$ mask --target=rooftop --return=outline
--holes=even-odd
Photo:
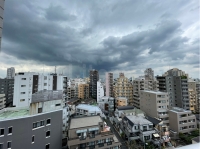
[[[156,91],[146,90],[141,90],[141,92],[144,92],[156,94],[168,94],[165,92]]]
[[[0,110],[0,122],[1,120],[10,119],[22,117],[29,116],[29,109],[28,107],[26,108],[20,108],[22,109],[16,108],[7,108]]]
[[[101,111],[101,109],[97,106],[85,104],[79,104],[79,105],[75,107],[77,108],[87,110],[91,112],[96,111]]]
[[[192,112],[190,110],[186,110],[178,107],[172,107],[172,109],[168,110],[176,113],[185,112]]]
[[[147,119],[155,125],[159,124],[159,123],[163,121],[158,120],[158,119],[147,116],[146,115],[146,119]]]
[[[136,108],[133,106],[118,106],[117,109],[120,110],[130,110]]]
[[[146,124],[153,124],[151,122],[144,117],[142,116],[136,116],[132,115],[130,116],[126,116],[126,118],[130,120],[132,123],[141,125]]]
[[[70,129],[80,128],[82,127],[86,127],[90,126],[99,125],[99,122],[103,122],[100,116],[88,116],[86,117],[72,118],[70,124]]]
[[[63,90],[55,90],[57,91],[49,90],[44,90],[37,92],[32,95],[32,103],[39,102],[54,100],[57,100],[62,99],[63,94],[62,91]]]

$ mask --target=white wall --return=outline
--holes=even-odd
[[[13,105],[17,106],[15,107],[20,107],[29,106],[31,102],[32,98],[32,91],[33,79],[33,75],[38,75],[38,91],[45,90],[52,90],[53,88],[53,75],[47,75],[31,72],[25,72],[24,75],[18,75],[18,73],[15,77],[14,84],[14,88]],[[61,76],[57,75],[57,90],[63,90],[64,83],[63,82],[65,76]],[[20,101],[20,99],[25,99],[25,101]],[[22,78],[26,78],[26,80],[22,80]],[[21,87],[21,85],[25,85],[25,87]],[[21,92],[25,92],[25,94],[21,94]],[[43,78],[46,77],[46,80]]]
[[[97,81],[97,102],[99,102],[104,95],[104,88],[100,81]]]

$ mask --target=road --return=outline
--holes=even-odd
[[[112,124],[109,119],[107,119],[105,120],[108,126],[110,126],[111,130],[115,135],[117,138],[121,143],[122,144],[121,149],[128,149],[128,148],[125,143],[125,140],[121,138],[121,137]]]

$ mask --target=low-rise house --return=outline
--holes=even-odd
[[[98,115],[102,117],[106,117],[105,116],[104,114],[98,106],[83,104],[78,104],[80,105],[76,106],[76,115],[81,116],[85,116]]]
[[[116,106],[115,112],[115,116],[116,116],[120,118],[121,118],[122,114],[126,111],[132,110],[136,107],[132,106],[118,106],[117,108]]]
[[[70,123],[69,132],[68,145],[69,149],[83,149],[81,148],[90,149],[102,149],[106,148],[109,149],[119,149],[121,145],[121,144],[113,133],[111,132],[110,127],[107,126],[103,121],[100,116],[88,116],[86,117],[72,118]]]
[[[153,136],[156,132],[154,128],[153,127],[153,123],[148,120],[143,116],[133,115],[129,115],[131,116],[126,116],[122,118],[122,121],[121,126],[129,141],[131,140],[135,140],[139,139],[144,142],[151,140]]]

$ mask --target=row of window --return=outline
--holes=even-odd
[[[11,141],[8,141],[7,144],[7,149],[11,149]],[[0,149],[3,149],[3,143],[0,143]]]
[[[12,142],[10,141],[8,141],[7,144],[7,149],[11,149]],[[50,143],[48,144],[46,144],[45,149],[50,149]],[[3,149],[3,143],[0,143],[0,149]]]
[[[33,129],[44,126],[45,125],[45,121],[43,119],[42,121],[34,122],[33,125]],[[46,121],[46,125],[50,125],[51,123],[51,119],[47,119]]]
[[[4,136],[5,132],[5,128],[0,128],[0,136]],[[12,127],[8,127],[8,135],[11,135],[12,133]]]

